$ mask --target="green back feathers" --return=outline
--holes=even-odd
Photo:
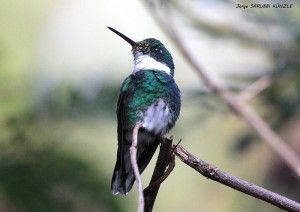
[[[139,120],[140,115],[140,111],[145,111],[151,104],[156,103],[158,99],[164,99],[167,103],[171,102],[172,93],[171,95],[174,84],[175,84],[173,78],[169,76],[165,73],[160,71],[147,70],[143,70],[133,75],[128,76],[123,83],[120,92],[120,96],[118,102],[117,112],[119,116],[122,120],[128,122],[122,127],[133,127]]]

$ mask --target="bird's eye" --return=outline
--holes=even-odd
[[[162,53],[162,50],[158,48],[157,48],[154,50],[158,53]]]

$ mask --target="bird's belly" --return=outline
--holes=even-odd
[[[142,127],[156,135],[160,134],[163,135],[167,133],[168,131],[168,126],[171,119],[170,109],[169,108],[167,104],[161,99],[158,102],[148,107],[146,111],[142,112],[141,117],[142,115]]]

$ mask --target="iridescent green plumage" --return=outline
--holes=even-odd
[[[135,124],[141,122],[140,111],[144,111],[151,105],[155,103],[160,99],[163,99],[170,108],[175,112],[171,114],[172,119],[171,123],[176,123],[174,118],[179,116],[180,102],[180,97],[178,96],[179,90],[172,77],[163,72],[155,70],[144,70],[141,72],[139,72],[134,75],[131,75],[126,78],[121,88],[120,92],[120,96],[117,108],[118,113],[123,113],[122,115],[127,128],[133,128]],[[171,124],[170,124],[169,128],[171,128]]]

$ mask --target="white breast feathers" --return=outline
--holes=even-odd
[[[167,133],[168,129],[168,125],[171,120],[170,110],[169,109],[167,104],[161,99],[157,102],[158,103],[150,105],[148,108],[145,112],[142,112],[143,121],[142,126],[147,130],[157,135],[159,134],[163,135]]]

